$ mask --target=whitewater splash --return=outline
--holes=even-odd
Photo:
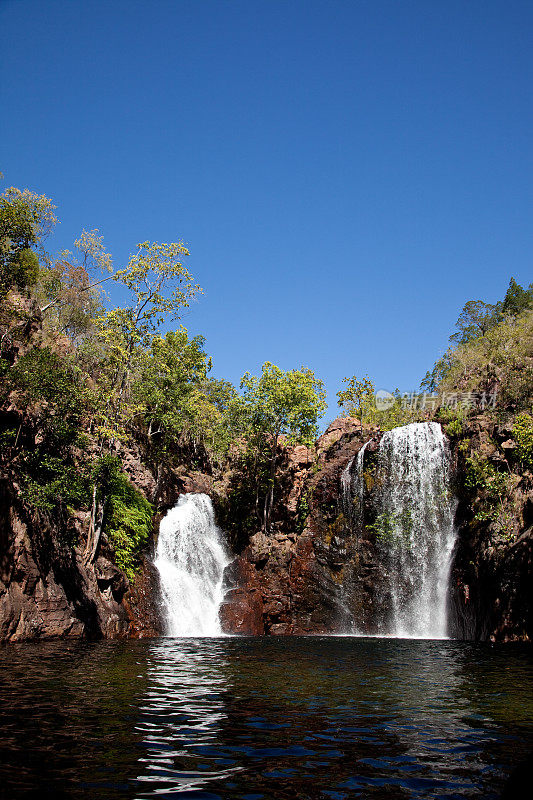
[[[421,638],[445,638],[447,634],[447,592],[452,552],[456,536],[454,525],[455,502],[450,486],[450,457],[448,444],[439,424],[429,422],[411,424],[386,432],[381,440],[378,458],[379,484],[379,505],[378,525],[380,543],[389,577],[391,615],[386,633],[391,636]]]
[[[222,533],[216,525],[211,500],[206,494],[187,493],[181,496],[176,506],[168,512],[161,522],[155,558],[155,565],[159,572],[166,629],[166,635],[174,637],[189,637],[218,636],[222,633],[218,614],[223,598],[223,571],[231,560],[224,544]]]

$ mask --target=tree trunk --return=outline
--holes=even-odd
[[[84,550],[83,557],[84,561],[87,562],[89,555],[92,551],[93,541],[93,537],[95,525],[96,511],[96,507],[97,487],[95,483],[93,486],[93,492],[91,513],[88,532],[87,537],[86,545]]]
[[[276,461],[278,438],[279,434],[277,432],[274,437],[272,451],[270,470],[270,486],[265,498],[264,513],[264,527],[265,533],[269,533],[274,496],[274,487],[275,477]]]
[[[95,559],[98,548],[103,527],[104,515],[107,498],[104,498],[103,502],[101,503],[98,515],[98,521],[94,529],[94,537],[92,549],[89,556],[88,563],[92,563]]]
[[[84,562],[88,564],[94,561],[100,540],[103,527],[104,515],[107,498],[104,497],[100,504],[97,503],[97,486],[93,485],[93,497],[91,514],[89,528],[86,545],[83,556]]]

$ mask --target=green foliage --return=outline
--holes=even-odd
[[[456,324],[457,332],[453,334],[449,339],[453,342],[463,344],[473,340],[484,335],[500,321],[501,313],[501,304],[488,304],[480,300],[468,301],[463,308]]]
[[[529,309],[533,308],[533,284],[526,290],[518,284],[514,278],[511,278],[502,306],[502,312],[505,314],[519,315]]]
[[[280,436],[284,436],[286,441],[291,443],[312,444],[318,432],[317,421],[325,413],[326,405],[323,384],[310,369],[304,368],[285,371],[266,361],[258,378],[246,372],[241,381],[242,396],[238,396],[229,402],[225,415],[226,420],[235,435],[240,435],[247,452],[246,458],[251,467],[256,489],[256,510],[259,504],[259,494],[264,493],[263,516],[263,528],[268,531],[273,503],[277,449]]]
[[[20,261],[22,254],[28,252],[31,245],[36,244],[36,238],[33,227],[31,213],[26,204],[21,201],[9,202],[4,196],[0,196],[0,284],[1,292],[5,293],[14,283],[19,283],[22,271]]]
[[[21,191],[11,186],[0,197],[0,297],[6,294],[10,287],[15,285],[21,288],[32,286],[36,283],[39,272],[38,258],[31,248],[41,246],[42,241],[55,223],[54,207],[50,200],[43,195],[39,196],[28,190]]]
[[[235,395],[235,389],[227,382],[207,378],[212,364],[204,349],[205,340],[200,335],[189,339],[186,329],[182,327],[178,331],[153,338],[150,349],[141,362],[132,387],[132,396],[144,418],[153,447],[164,453],[176,446],[176,442],[197,444],[202,443],[217,452],[226,450],[229,445],[223,421],[223,413]]]
[[[360,419],[361,423],[372,421],[375,417],[376,410],[375,401],[375,386],[368,376],[358,380],[355,375],[350,378],[343,378],[343,383],[347,384],[347,387],[337,393],[338,405],[348,412],[349,415]]]
[[[446,425],[445,429],[448,436],[452,438],[456,438],[460,437],[463,432],[464,428],[464,423],[462,419],[457,416]]]
[[[43,448],[39,448],[27,458],[25,466],[26,472],[23,489],[21,493],[23,498],[34,507],[52,512],[61,505],[71,508],[88,507],[90,494],[89,477],[86,470],[78,465],[47,452]]]
[[[201,288],[193,282],[192,277],[180,259],[189,253],[182,243],[162,244],[145,242],[138,245],[138,253],[131,257],[126,267],[116,272],[112,278],[128,289],[131,297],[122,307],[116,307],[99,316],[95,321],[99,341],[106,358],[105,368],[100,375],[100,383],[102,412],[99,424],[100,434],[103,439],[112,439],[119,436],[127,421],[138,413],[131,397],[131,376],[151,347],[161,325],[169,320],[178,319],[182,309],[187,308]]]
[[[4,388],[5,393],[15,390],[23,393],[27,402],[44,401],[51,403],[55,403],[62,408],[70,406],[69,397],[80,388],[80,372],[72,363],[51,350],[49,346],[30,349],[25,355],[21,357],[9,371],[7,384]]]
[[[5,399],[10,392],[15,391],[25,404],[39,407],[42,413],[38,449],[63,454],[66,449],[77,442],[87,407],[87,397],[82,381],[79,369],[69,361],[61,358],[47,347],[33,349],[19,359],[13,367],[7,372],[0,398]]]
[[[317,421],[325,413],[326,405],[323,384],[310,369],[303,367],[299,370],[284,371],[269,362],[264,362],[261,377],[255,377],[246,372],[241,381],[241,386],[244,390],[239,409],[242,414],[241,418],[248,426],[249,431],[255,429],[261,437],[275,438],[282,434],[293,443],[312,444],[318,432]]]
[[[466,489],[472,492],[477,492],[482,493],[487,501],[501,500],[502,496],[506,492],[508,483],[506,475],[497,471],[494,466],[485,457],[478,453],[475,453],[466,459],[466,471],[464,484]]]
[[[533,284],[526,291],[512,279],[504,300],[493,305],[487,304],[482,301],[470,301],[465,305],[457,323],[458,330],[451,338],[453,345],[426,375],[421,386],[433,392],[475,392],[479,395],[499,389],[498,407],[510,410],[524,410],[530,408],[533,397]]]
[[[471,439],[469,438],[465,438],[459,443],[458,448],[459,452],[463,455],[467,455],[465,454],[469,451],[471,444]]]
[[[31,349],[12,366],[5,369],[0,400],[5,400],[10,392],[16,393],[18,404],[23,404],[32,409],[32,416],[39,420],[38,433],[32,444],[20,441],[20,427],[4,429],[1,439],[4,457],[17,457],[23,486],[23,497],[33,506],[51,511],[59,506],[65,506],[78,508],[87,506],[89,495],[88,473],[83,460],[83,450],[80,434],[84,413],[84,394],[78,369],[66,360],[61,358],[47,347]]]
[[[394,402],[388,409],[376,410],[375,415],[375,421],[379,426],[382,431],[388,431],[394,428],[425,419],[426,417],[426,411],[423,407],[422,396],[415,398],[415,402],[405,401],[402,397],[400,392],[397,388],[393,393],[394,397]]]
[[[401,547],[405,548],[409,547],[410,539],[414,524],[411,510],[406,508],[396,514],[386,513],[382,513],[378,514],[374,522],[366,527],[376,535],[376,540],[389,547]]]
[[[17,259],[13,261],[11,273],[12,282],[17,286],[21,288],[34,286],[37,282],[39,275],[39,261],[37,255],[30,248],[25,248],[18,253]]]
[[[111,257],[103,247],[103,237],[97,235],[97,229],[89,232],[84,230],[80,238],[75,241],[75,252],[63,251],[54,263],[41,270],[39,282],[36,292],[40,303],[45,300],[43,307],[45,330],[62,331],[68,335],[73,344],[77,344],[94,334],[95,319],[103,314],[103,307],[101,301],[101,287],[111,276],[100,278],[100,272],[111,270]]]
[[[427,372],[420,385],[421,389],[431,393],[438,392],[443,381],[453,368],[454,364],[454,348],[448,348],[444,355],[436,361],[432,370]]]
[[[517,444],[516,453],[517,457],[525,469],[533,470],[533,416],[527,413],[520,413],[515,419],[513,427],[513,436]]]
[[[120,461],[115,457],[108,454],[97,460],[93,470],[93,478],[97,484],[99,493],[106,498],[106,509],[104,521],[104,530],[115,552],[116,563],[126,574],[130,580],[134,579],[139,563],[139,557],[149,538],[152,526],[153,507],[130,482],[125,474],[120,471]]]
[[[310,512],[311,504],[312,491],[305,491],[301,493],[298,501],[297,512],[297,527],[299,531],[303,531]]]

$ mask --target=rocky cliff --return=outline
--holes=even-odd
[[[334,421],[312,450],[300,447],[285,449],[280,468],[281,492],[271,533],[255,532],[239,553],[227,574],[229,590],[221,614],[227,632],[285,634],[347,632],[355,628],[361,633],[376,633],[389,608],[382,588],[386,578],[386,567],[378,552],[372,503],[375,458],[381,436],[379,429],[360,425],[355,419],[343,418]],[[520,470],[513,453],[512,424],[498,425],[491,417],[481,415],[472,419],[450,438],[455,490],[459,499],[456,521],[458,532],[453,556],[449,590],[449,632],[452,637],[480,640],[505,641],[532,640],[533,532],[533,476]],[[365,506],[362,518],[355,518],[342,490],[340,476],[365,443]],[[483,483],[472,479],[472,464],[492,463],[501,495],[495,498]]]
[[[83,556],[83,548],[73,545],[82,535],[88,521],[81,515],[63,514],[52,518],[44,513],[30,510],[20,499],[15,487],[4,479],[0,483],[0,641],[16,641],[39,638],[71,637],[109,638],[152,635],[159,632],[159,616],[154,603],[157,592],[157,583],[148,559],[144,562],[134,586],[130,585],[125,575],[113,562],[113,555],[104,543],[94,563],[87,563]]]
[[[533,641],[533,474],[521,468],[516,455],[516,442],[513,437],[514,425],[511,417],[504,425],[487,416],[481,415],[470,419],[452,440],[457,475],[456,488],[459,499],[457,514],[458,537],[450,576],[450,632],[452,636],[467,639],[499,641]]]
[[[376,535],[372,523],[372,470],[382,433],[349,417],[335,420],[314,447],[280,447],[275,511],[271,532],[250,531],[250,520],[239,517],[238,504],[230,504],[232,487],[231,466],[213,475],[188,471],[185,466],[155,475],[144,463],[138,447],[122,447],[121,462],[132,483],[155,503],[154,542],[160,518],[183,491],[201,491],[212,495],[221,522],[227,523],[236,558],[226,572],[227,595],[220,616],[227,632],[247,634],[309,634],[349,631],[375,633],[377,622],[386,613],[381,587],[385,578],[383,563],[376,557]],[[161,630],[157,575],[150,561],[150,547],[132,584],[114,563],[114,552],[104,536],[95,562],[87,565],[82,548],[88,524],[87,513],[51,515],[31,510],[22,501],[13,477],[5,475],[0,484],[0,641],[62,636],[133,637],[158,635]],[[503,426],[484,416],[473,419],[451,438],[456,490],[459,500],[457,515],[458,534],[450,583],[450,635],[463,638],[500,641],[532,639],[533,477],[517,469],[512,423]],[[342,491],[341,474],[367,441],[365,456],[366,485],[364,519],[356,518]],[[472,479],[472,463],[491,463],[498,475],[507,475],[497,503],[484,483]]]
[[[356,419],[342,418],[334,421],[312,449],[305,447],[284,448],[279,470],[281,491],[278,497],[272,529],[269,535],[259,531],[253,534],[228,573],[229,591],[221,613],[226,630],[234,632],[284,634],[325,633],[350,629],[352,617],[364,608],[366,614],[371,613],[366,590],[372,582],[373,567],[366,545],[345,515],[340,489],[341,472],[369,438],[379,436],[376,429],[361,426]]]

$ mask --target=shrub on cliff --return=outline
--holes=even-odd
[[[520,413],[515,419],[513,427],[513,436],[517,444],[516,452],[516,456],[524,468],[533,471],[533,417],[527,413]]]
[[[115,562],[126,574],[130,581],[134,580],[139,561],[140,554],[148,541],[152,526],[153,507],[130,482],[124,473],[118,472],[114,477],[110,490],[108,501],[108,508],[104,525],[105,532],[115,552]]]

